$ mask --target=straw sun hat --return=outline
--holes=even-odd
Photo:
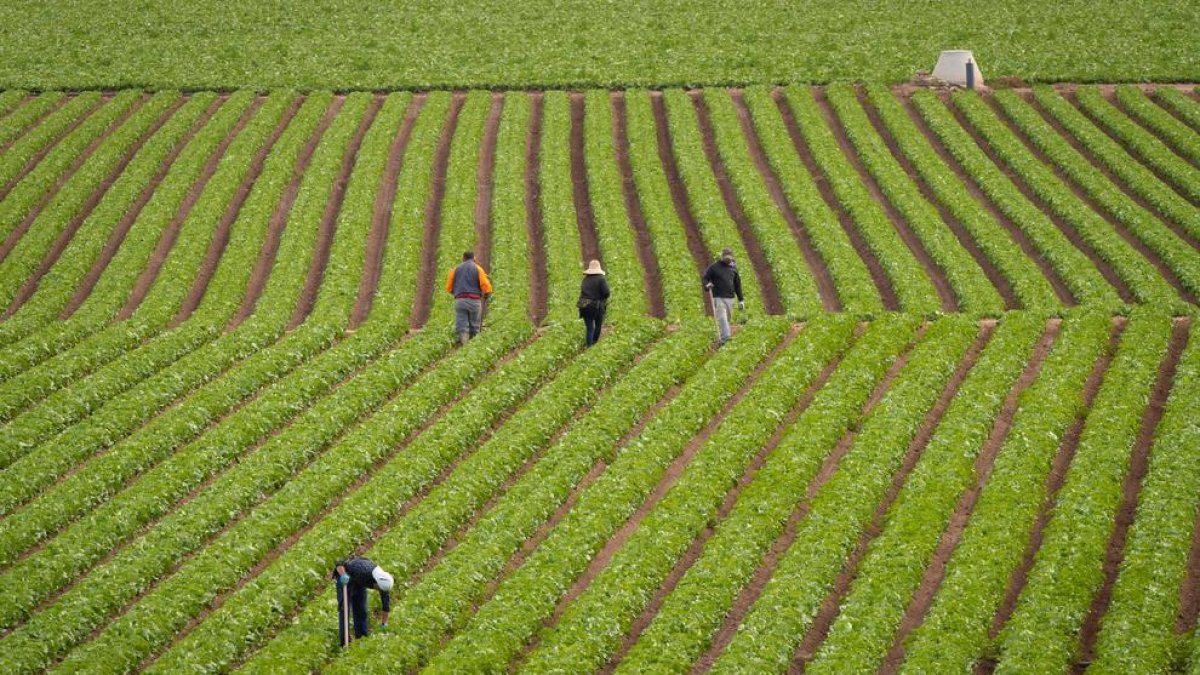
[[[587,268],[584,272],[585,275],[604,275],[605,273],[601,267],[600,261],[596,260],[591,260]]]

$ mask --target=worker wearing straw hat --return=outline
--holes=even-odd
[[[579,299],[577,304],[580,317],[584,320],[586,345],[590,347],[599,340],[610,291],[605,274],[599,260],[591,260],[587,268],[584,272]]]

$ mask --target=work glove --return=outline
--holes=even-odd
[[[346,585],[350,582],[350,578],[348,574],[344,573],[339,576],[337,581],[339,585]]]
[[[743,301],[739,301],[739,308],[741,311],[745,311],[745,302]]]
[[[704,286],[705,289],[711,291],[713,287],[713,283],[706,283]]]

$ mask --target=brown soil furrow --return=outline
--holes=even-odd
[[[81,226],[148,140],[165,124],[186,101],[186,97],[179,97],[172,105],[165,110],[147,130],[130,148],[84,202],[77,213],[66,225],[37,269],[26,281],[18,291],[5,313],[4,318],[11,316],[33,295],[44,276],[58,260]]]
[[[903,216],[887,197],[873,175],[866,167],[848,136],[841,120],[832,108],[822,88],[814,87],[812,91],[816,102],[828,127],[832,132],[844,156],[858,174],[860,181],[870,194],[873,200],[878,202],[901,239],[917,261],[922,265],[938,293],[944,311],[955,312],[959,310],[960,304],[944,272],[932,258],[922,242],[908,225]]]
[[[693,665],[691,672],[699,674],[709,671],[732,640],[742,622],[762,593],[777,567],[782,556],[794,542],[799,525],[810,512],[812,501],[833,476],[858,436],[857,423],[846,430],[806,488],[804,497],[790,515],[781,533],[766,552],[760,565],[739,592],[718,630],[714,635],[710,647]],[[891,388],[892,383],[907,363],[912,350],[928,330],[929,323],[921,326],[905,349],[896,359],[866,401],[858,417],[859,421],[866,419]]]
[[[676,483],[694,458],[725,420],[728,415],[743,399],[775,360],[800,334],[801,327],[793,326],[787,337],[768,354],[745,379],[738,390],[698,434],[694,436],[664,471],[659,481],[641,505],[592,557],[588,566],[571,587],[559,600],[550,616],[543,623],[548,628],[555,626],[572,602],[579,597],[608,565],[613,557],[624,545],[644,520]],[[536,637],[525,645],[514,663],[523,663],[541,641]]]
[[[220,608],[226,600],[255,578],[272,562],[289,549],[342,503],[376,475],[401,451],[441,419],[468,396],[470,390],[463,390],[426,419],[391,450],[380,457],[349,486],[315,515],[271,550],[249,571],[241,576],[233,586],[213,598],[208,606],[190,620],[185,628],[178,633],[171,641],[146,658],[138,668],[139,672],[180,641],[207,617]],[[166,579],[171,577],[190,560],[200,554],[204,549],[197,548],[180,558],[171,569],[141,591],[109,619],[109,624],[125,614]],[[513,359],[535,340],[534,335],[495,362],[481,377],[486,377]],[[222,534],[229,531],[249,515],[249,511],[245,511],[208,539],[214,541]],[[104,629],[105,625],[98,625],[87,639],[92,642]]]
[[[1083,390],[1080,413],[1061,441],[1044,484],[1045,496],[1034,524],[1021,562],[1012,572],[1002,601],[997,610],[989,630],[989,639],[995,640],[1014,611],[1044,536],[1044,530],[1051,517],[1058,493],[1063,484],[1078,447],[1087,416],[1112,361],[1122,333],[1126,324],[1123,318],[1115,319],[1107,348],[1090,373]],[[976,673],[990,673],[996,665],[994,661],[984,660],[977,665]]]
[[[317,235],[314,254],[311,260],[304,287],[288,325],[289,331],[301,325],[311,312],[321,286],[336,232],[338,217],[341,211],[350,177],[355,165],[364,136],[373,123],[386,98],[382,95],[375,95],[368,106],[346,149],[330,195],[326,203]]]
[[[525,208],[530,268],[530,317],[534,325],[540,325],[547,313],[548,295],[548,276],[541,204],[540,163],[544,100],[543,92],[534,91],[529,93],[531,108],[530,125],[526,142],[526,156],[524,182],[525,187],[524,204]]]
[[[708,527],[697,537],[654,595],[644,611],[635,621],[603,672],[611,673],[634,645],[659,612],[662,605],[701,555],[707,542],[715,533],[719,523],[724,522],[736,504],[742,492],[753,480],[769,456],[792,428],[798,418],[809,406],[819,391],[841,364],[845,356],[845,351],[827,365],[781,422],[778,428],[748,466],[743,475],[728,494]],[[883,396],[896,374],[906,361],[911,342],[889,369],[864,406],[860,416],[865,416]],[[848,442],[840,442],[826,458],[808,490],[808,500],[815,489],[826,482],[849,446]],[[745,615],[736,604],[726,616],[726,622],[733,614]],[[921,327],[914,343],[927,328],[927,324]],[[855,333],[860,335],[866,324],[860,324]],[[852,437],[853,432],[847,430],[847,437]],[[739,593],[739,601],[745,594]]]
[[[350,330],[357,328],[369,316],[381,274],[384,254],[392,217],[399,173],[403,165],[406,149],[418,116],[427,98],[425,93],[417,93],[411,100],[401,126],[390,147],[387,161],[376,196],[371,229],[367,243],[362,276],[356,300],[349,325]]]
[[[485,269],[490,268],[493,243],[492,222],[493,198],[494,189],[493,182],[499,129],[505,97],[503,92],[492,92],[492,104],[485,124],[476,176],[476,200],[474,214],[476,241],[475,251],[477,259]]]
[[[968,524],[979,497],[990,476],[996,460],[1006,440],[1016,414],[1020,397],[1034,382],[1059,333],[1061,321],[1056,319],[1051,321],[1022,373],[1011,389],[974,464],[975,483],[961,494],[954,511],[920,582],[911,599],[880,672],[891,675],[897,672],[905,657],[904,639],[923,622],[944,579],[947,566]]]
[[[1023,97],[1029,105],[1041,115],[1045,122],[1049,125],[1082,156],[1104,175],[1108,181],[1119,188],[1126,195],[1149,213],[1160,215],[1158,220],[1194,249],[1200,253],[1200,240],[1193,237],[1183,228],[1167,218],[1123,179],[1116,175],[1055,118],[1030,92]]]
[[[1007,126],[1013,136],[1023,143],[1029,152],[1053,171],[1061,183],[1067,186],[1079,201],[1083,203],[1108,223],[1120,237],[1151,263],[1159,273],[1176,291],[1184,300],[1193,304],[1199,304],[1194,294],[1189,291],[1176,274],[1148,245],[1135,235],[1107,209],[1100,205],[1086,190],[1034,143],[992,97],[983,97],[993,110],[994,114]]]
[[[661,91],[651,91],[650,95],[656,130],[657,148],[677,216],[684,229],[690,253],[697,267],[698,273],[702,274],[710,263],[710,254],[707,250],[697,222],[691,212],[687,190],[679,172],[671,138],[665,100]],[[706,314],[712,315],[712,308],[707,300],[707,294],[701,289]]]
[[[296,158],[291,179],[281,194],[275,210],[266,224],[266,231],[258,258],[251,272],[241,305],[227,325],[227,331],[236,328],[254,312],[256,304],[266,285],[292,208],[298,195],[304,175],[320,141],[346,101],[344,96],[335,96],[313,133]]]
[[[724,161],[717,149],[715,135],[708,108],[701,91],[693,90],[688,93],[692,100],[701,134],[704,151],[731,220],[735,223],[759,283],[763,297],[764,309],[767,314],[784,314],[783,305],[773,273],[763,248],[752,228],[738,198],[737,193],[725,167]]]
[[[117,315],[117,320],[126,320],[132,315],[152,287],[176,240],[182,227],[219,165],[227,150],[262,105],[261,98],[246,109],[238,121],[210,156],[201,173],[178,208],[174,217],[161,231],[156,247],[134,286],[126,303]]]
[[[1123,148],[1133,161],[1141,165],[1161,182],[1176,192],[1181,198],[1186,200],[1194,206],[1200,207],[1200,199],[1193,196],[1172,178],[1151,162],[1144,160],[1131,144],[1112,131],[1109,127],[1078,101],[1074,90],[1060,90],[1060,94],[1069,102],[1098,129]]]
[[[743,89],[731,89],[729,93],[736,109],[740,126],[754,164],[778,210],[788,225],[806,261],[821,297],[823,306],[826,311],[836,312],[842,309],[835,284],[825,262],[816,250],[805,226],[800,220],[785,195],[779,180],[770,164],[753,124],[750,112],[745,102]]]
[[[48,204],[55,198],[66,184],[91,157],[98,148],[104,142],[150,100],[147,94],[137,100],[98,135],[77,155],[72,163],[43,194],[22,220],[0,244],[0,262],[4,261]],[[146,141],[144,136],[140,142]],[[0,202],[5,197],[0,196]]]
[[[101,253],[80,284],[74,295],[60,314],[59,319],[67,320],[86,300],[123,242],[128,232],[165,177],[179,155],[201,128],[206,125],[219,108],[229,99],[226,95],[215,99],[205,111],[171,149],[161,162],[155,174],[123,215],[112,231]]]
[[[1155,431],[1162,416],[1180,358],[1188,340],[1190,318],[1179,318],[1175,320],[1166,358],[1162,361],[1150,399],[1142,417],[1140,429],[1132,450],[1128,470],[1123,483],[1123,493],[1104,561],[1104,580],[1099,592],[1094,598],[1081,631],[1080,644],[1080,661],[1073,666],[1073,672],[1081,674],[1094,655],[1095,644],[1103,618],[1109,606],[1121,563],[1124,559],[1126,542],[1137,508],[1142,482],[1148,469]]]
[[[298,96],[286,111],[270,136],[252,159],[248,172],[219,222],[191,288],[187,296],[169,326],[174,328],[190,317],[205,296],[208,285],[215,273],[220,260],[228,243],[230,231],[252,189],[263,169],[267,157],[280,137],[299,109],[304,99]]]
[[[1027,201],[1043,213],[1075,248],[1084,254],[1105,279],[1114,289],[1122,300],[1127,303],[1135,303],[1135,298],[1129,287],[1086,241],[1081,237],[1079,233],[1034,192],[1032,188],[1001,158],[987,141],[972,125],[958,106],[943,97],[943,102],[962,128],[998,168],[1003,171],[1013,185],[1020,191]]]
[[[893,157],[920,191],[925,200],[936,208],[942,220],[970,255],[1002,297],[1008,310],[1020,309],[1021,305],[1013,290],[1012,285],[980,247],[972,235],[941,201],[900,147],[897,141],[880,117],[875,105],[869,100],[864,90],[860,87],[857,91],[860,103],[876,132],[888,147]]]
[[[870,522],[861,534],[855,549],[839,574],[793,657],[791,672],[800,672],[816,652],[837,616],[842,602],[872,541],[881,534],[887,514],[898,497],[909,475],[913,471],[921,457],[924,449],[933,436],[951,402],[994,332],[995,321],[981,322],[979,334],[962,359],[933,406],[923,419],[920,427],[908,446],[902,461],[892,479],[891,485],[874,511]]]
[[[982,190],[976,180],[970,176],[959,162],[942,144],[940,140],[916,110],[906,96],[897,95],[913,123],[922,133],[931,147],[935,150],[943,162],[959,179],[974,199],[987,210],[995,222],[1004,228],[1029,259],[1033,261],[1050,284],[1061,302],[1067,306],[1074,306],[1078,303],[1059,274],[1023,231],[997,207]]]
[[[1197,627],[1197,620],[1200,615],[1200,511],[1198,511],[1193,529],[1186,574],[1180,590],[1179,610],[1175,627],[1175,634],[1181,635]]]
[[[424,213],[422,247],[422,255],[411,321],[411,328],[421,328],[426,322],[431,311],[436,284],[439,236],[441,227],[441,216],[444,200],[452,141],[457,129],[460,113],[466,101],[466,92],[454,92],[445,123],[436,149],[431,191]]]
[[[582,92],[571,92],[569,97],[571,125],[570,138],[571,173],[573,188],[573,200],[581,244],[581,252],[583,261],[602,260],[594,214],[590,199],[589,181],[585,156],[585,130],[584,126],[585,108],[585,98]]]
[[[818,166],[810,148],[804,138],[790,105],[781,89],[775,89],[770,93],[782,117],[796,153],[804,165],[830,211],[834,213],[860,259],[864,262],[880,296],[885,309],[889,311],[896,311],[900,309],[898,297],[879,261],[871,250],[853,220],[839,202],[827,178]]]
[[[657,318],[664,318],[666,314],[662,288],[661,273],[638,195],[629,156],[629,146],[624,91],[613,91],[610,96],[613,125],[613,144],[615,157],[621,178],[623,198],[628,218],[633,229],[638,257],[642,267],[649,314]]]
[[[1174,142],[1168,137],[1164,135],[1150,125],[1143,122],[1138,116],[1133,114],[1128,107],[1116,94],[1115,88],[1111,90],[1102,90],[1104,98],[1124,115],[1133,125],[1159,141],[1173,154],[1180,160],[1189,164],[1194,168],[1200,170],[1200,162],[1186,154],[1179,152]],[[1153,96],[1144,91],[1147,99],[1154,100]]]
[[[9,182],[0,188],[0,202],[4,199],[15,186],[25,177],[56,147],[68,136],[91,117],[112,98],[105,96],[98,99],[91,108],[81,114],[61,131],[30,158]],[[142,97],[141,102],[144,103],[146,97]],[[62,105],[54,107],[56,111]],[[140,102],[133,107],[140,107]],[[38,124],[47,118],[43,117]],[[68,99],[64,96],[63,103]]]

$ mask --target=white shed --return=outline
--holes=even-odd
[[[971,50],[948,50],[942,51],[931,76],[953,85],[967,86],[967,63],[973,64],[974,74],[974,87],[983,87],[984,79]]]

